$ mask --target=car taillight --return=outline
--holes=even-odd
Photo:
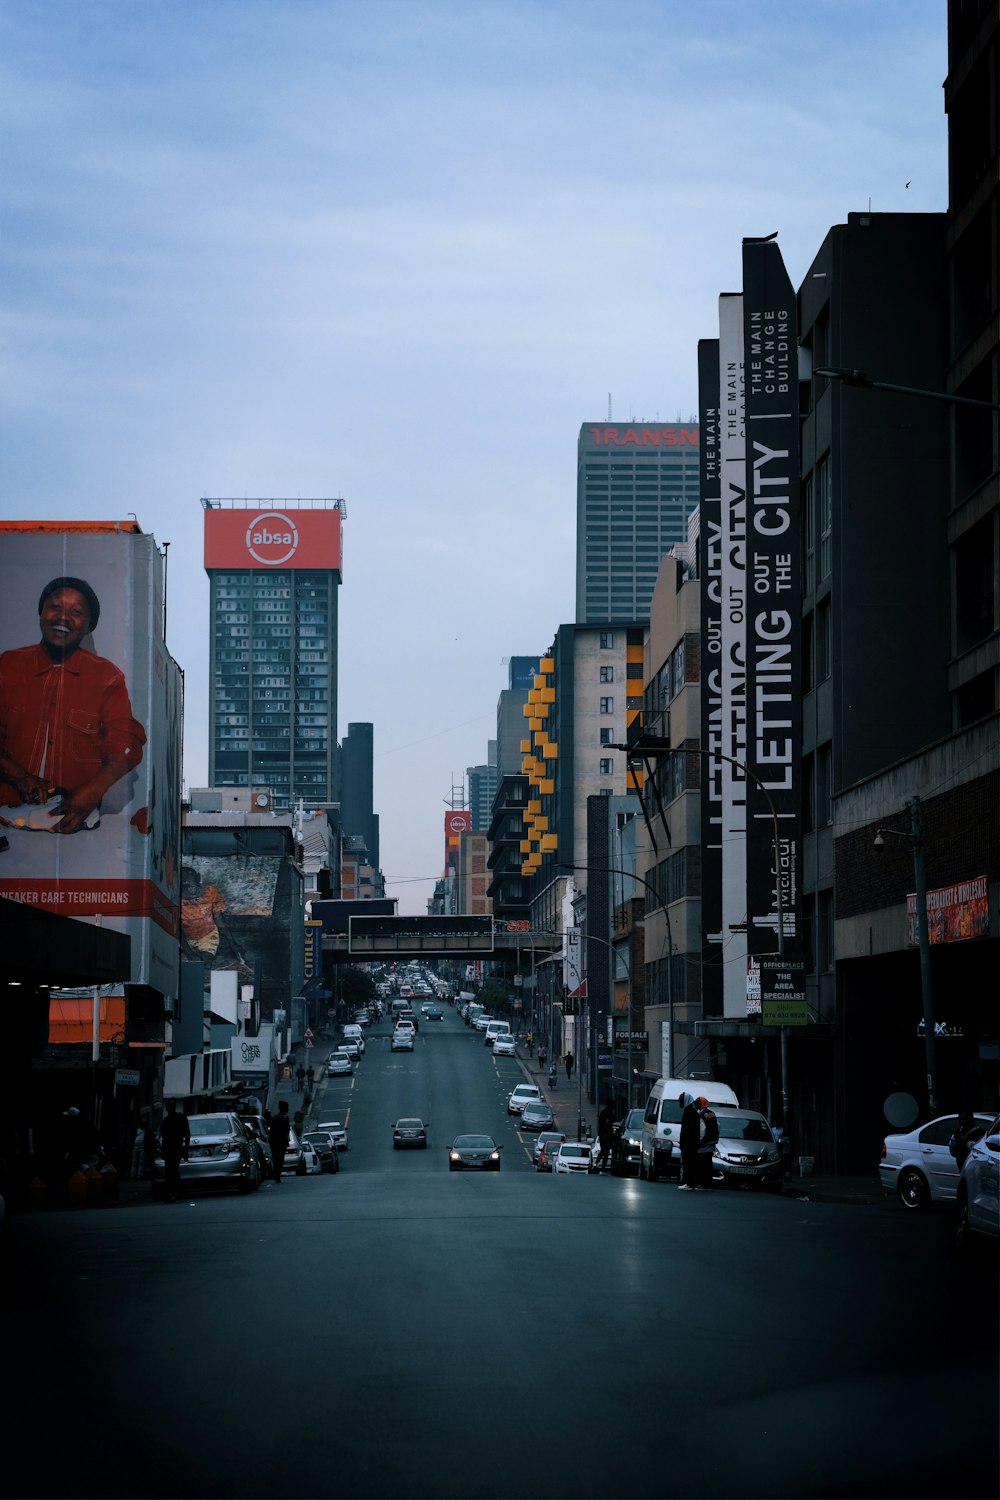
[[[885,1160],[887,1155],[887,1150],[885,1141],[883,1141],[881,1152],[881,1160]]]

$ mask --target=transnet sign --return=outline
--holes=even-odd
[[[236,509],[207,508],[204,512],[204,565],[207,570],[293,569],[341,569],[341,511],[336,505],[326,509],[269,509],[263,504],[259,509],[248,508]]]

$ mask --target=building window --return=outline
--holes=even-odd
[[[612,758],[602,758],[599,763],[599,774],[604,775],[614,775],[614,763]]]
[[[600,683],[609,683],[613,681],[613,666],[600,666]]]
[[[828,742],[818,747],[815,760],[815,822],[817,828],[826,827],[831,821],[832,791],[832,744]]]
[[[815,674],[817,682],[826,681],[832,674],[832,608],[828,598],[820,606],[817,613],[815,648]]]
[[[803,560],[803,592],[808,595],[814,592],[816,580],[815,536],[814,488],[811,473],[804,482],[802,494],[802,538]]]
[[[600,712],[603,714],[613,714],[614,710],[614,701],[613,697],[602,697],[600,700]]]
[[[613,649],[614,645],[614,632],[610,631],[602,631],[599,636],[599,643],[600,649]]]
[[[613,743],[614,730],[610,727],[602,727],[599,732],[601,745],[609,745]]]
[[[817,522],[819,534],[819,580],[829,577],[832,571],[832,488],[830,455],[828,454],[821,459],[816,471],[817,507]]]

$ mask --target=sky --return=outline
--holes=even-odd
[[[468,766],[485,763],[510,656],[542,654],[575,611],[576,438],[584,421],[689,421],[697,412],[696,343],[718,335],[718,294],[740,289],[741,237],[775,233],[796,288],[831,227],[852,212],[944,212],[947,202],[944,0],[422,0],[0,0],[0,518],[136,519],[169,549],[168,646],[185,673],[184,785],[208,784],[208,583],[202,562],[202,497],[345,499],[339,657],[339,738],[353,721],[374,723],[374,790],[386,887],[404,915],[422,912],[444,865],[443,815]]]

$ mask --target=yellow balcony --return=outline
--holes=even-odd
[[[546,833],[543,837],[541,847],[543,852],[552,852],[558,849],[558,837],[556,833]]]
[[[526,808],[526,813],[530,816],[538,815],[541,811],[541,804],[540,800],[533,799],[528,801]]]
[[[550,657],[546,657],[541,659],[539,669],[542,674],[552,674],[554,671],[554,658]]]
[[[541,702],[549,704],[554,703],[556,696],[554,686],[542,687],[541,698]]]
[[[547,742],[541,748],[544,759],[553,759],[558,757],[558,744],[551,742]]]
[[[555,784],[554,779],[542,777],[537,785],[542,795],[550,795],[554,794]]]
[[[532,742],[531,738],[527,738],[520,741],[520,753],[523,755],[530,754],[532,747]]]

